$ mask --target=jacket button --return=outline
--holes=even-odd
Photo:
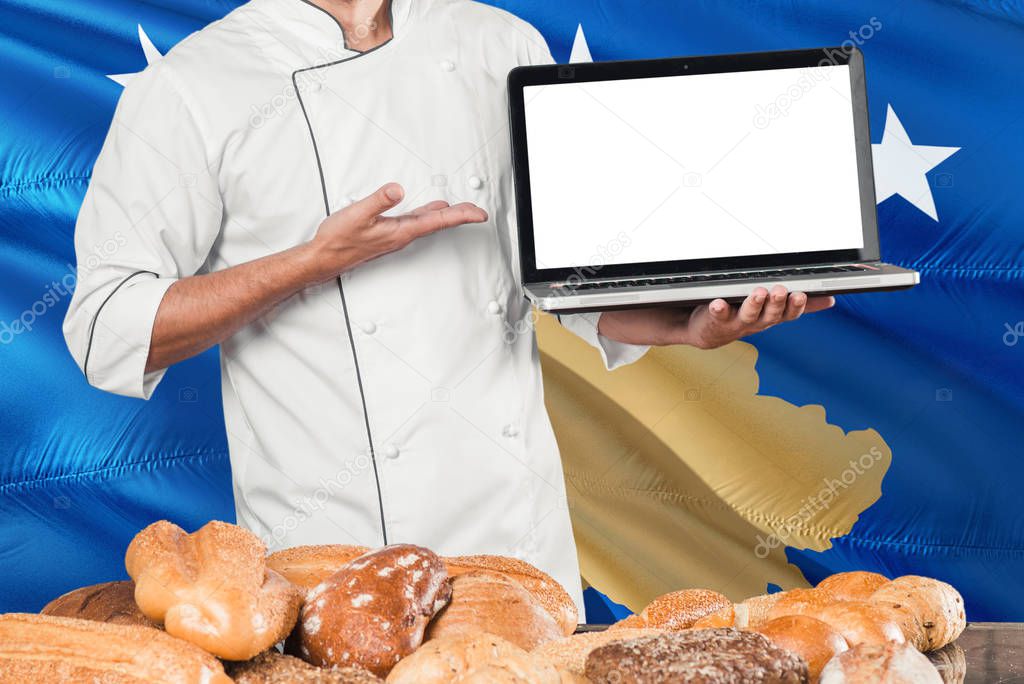
[[[502,308],[500,304],[496,301],[493,300],[488,303],[487,308],[488,313],[496,315],[502,313]]]
[[[398,447],[393,444],[387,444],[382,450],[382,454],[385,458],[392,459],[396,459],[399,455],[400,451],[399,451]]]
[[[371,321],[366,321],[359,324],[359,326],[363,333],[370,335],[374,334],[376,332],[377,328],[376,324]]]
[[[479,177],[474,175],[468,179],[468,183],[471,188],[475,190],[482,188],[483,184],[483,180]]]
[[[439,63],[440,68],[446,72],[451,72],[455,70],[455,65],[453,61],[448,60],[444,60]]]
[[[513,424],[509,424],[504,426],[502,430],[502,435],[507,438],[512,438],[516,437],[519,433],[517,426]]]

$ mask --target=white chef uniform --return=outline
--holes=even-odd
[[[314,543],[418,543],[444,554],[491,553],[517,556],[551,573],[582,604],[578,568],[557,447],[545,408],[536,341],[512,260],[515,224],[505,103],[505,78],[514,65],[552,61],[543,39],[533,27],[502,10],[465,0],[395,0],[391,8],[394,38],[379,48],[356,53],[331,15],[302,0],[254,0],[186,39],[130,83],[122,95],[77,223],[78,285],[65,322],[67,344],[91,384],[112,392],[148,399],[164,372],[144,373],[154,317],[164,293],[178,278],[230,267],[309,241],[325,215],[393,180],[405,186],[401,212],[431,200],[472,201],[489,211],[489,221],[432,235],[291,298],[220,345],[223,397],[238,522],[261,535],[272,548]],[[610,368],[635,360],[646,350],[597,336],[595,315],[563,316],[561,322],[596,347]]]

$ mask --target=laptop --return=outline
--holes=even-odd
[[[690,305],[719,298],[738,303],[758,287],[782,286],[814,296],[911,288],[919,282],[918,272],[881,262],[880,257],[863,56],[857,49],[837,48],[515,68],[508,75],[511,137],[518,223],[519,262],[525,295],[541,310],[563,313],[661,305]]]

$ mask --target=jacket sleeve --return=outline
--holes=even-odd
[[[598,331],[598,323],[601,312],[569,314],[556,316],[561,325],[581,338],[599,351],[606,368],[610,370],[635,362],[649,350],[649,346],[628,344],[615,341],[600,335]],[[526,40],[526,60],[522,63],[534,65],[555,63],[543,36],[531,26],[529,31],[525,32]]]
[[[63,326],[67,346],[90,384],[110,392],[148,399],[165,371],[145,372],[154,320],[165,291],[179,278],[195,274],[201,268],[220,230],[222,210],[215,170],[211,166],[198,121],[173,79],[173,72],[158,62],[136,76],[122,93],[78,216],[75,233],[77,268],[76,287]]]

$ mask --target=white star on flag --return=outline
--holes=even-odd
[[[880,203],[894,195],[900,195],[934,220],[938,221],[936,206],[926,173],[958,151],[960,147],[944,147],[912,144],[909,137],[890,104],[887,110],[885,126],[881,143],[872,145],[876,191],[876,202]]]
[[[593,61],[585,35],[583,31],[582,24],[578,24],[577,31],[573,43],[569,60],[570,63],[588,63]]]
[[[163,56],[151,41],[140,23],[138,29],[139,40],[147,62],[147,66],[161,59]],[[124,87],[138,72],[122,74],[107,75],[107,77]]]

